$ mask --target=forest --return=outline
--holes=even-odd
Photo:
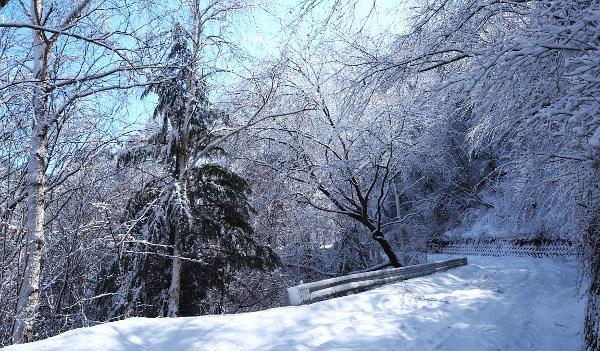
[[[450,242],[509,240],[538,243],[567,242],[575,248],[578,271],[577,290],[585,305],[580,342],[584,351],[600,351],[600,3],[595,0],[191,0],[0,0],[0,347],[45,339],[66,331],[134,317],[178,317],[253,312],[287,305],[286,287],[351,273],[424,263],[430,247]]]

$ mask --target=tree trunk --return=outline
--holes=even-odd
[[[400,195],[400,191],[398,190],[398,186],[394,181],[393,183],[394,195],[396,211],[396,218],[401,218],[402,216],[401,206],[402,204]]]
[[[34,132],[32,136],[30,157],[28,167],[27,182],[28,200],[26,257],[25,258],[25,270],[18,297],[16,319],[13,331],[13,343],[30,342],[33,337],[33,324],[35,319],[39,297],[39,291],[43,249],[45,244],[44,227],[44,187],[45,155],[45,144],[47,136],[47,128],[40,129],[34,126]]]
[[[379,243],[389,260],[391,265],[395,268],[403,267],[402,266],[402,265],[399,261],[396,255],[382,233],[379,231],[377,231],[372,234],[372,238]]]
[[[600,350],[600,277],[596,275],[590,283],[590,287],[588,290],[588,300],[586,308],[586,312],[584,328],[585,350],[592,351]]]
[[[187,194],[188,181],[189,157],[188,150],[189,146],[190,126],[193,114],[197,103],[196,98],[197,94],[196,77],[197,66],[201,47],[200,43],[201,33],[199,13],[200,5],[200,0],[195,0],[191,8],[191,16],[192,32],[194,36],[193,45],[193,52],[192,59],[188,68],[190,71],[188,83],[189,90],[186,102],[184,120],[180,132],[179,148],[177,158],[177,174],[174,175],[179,183],[181,194]],[[181,286],[181,272],[182,266],[181,253],[179,249],[179,245],[181,240],[178,229],[174,227],[173,238],[173,258],[172,265],[171,282],[169,290],[168,311],[168,317],[177,317],[179,313]]]
[[[589,233],[589,237],[584,239],[587,243],[587,247],[589,258],[590,279],[589,286],[587,293],[588,297],[584,327],[585,351],[595,351],[600,350],[600,225],[593,225]]]
[[[176,172],[173,176],[179,185],[182,196],[187,196],[188,159],[189,135],[190,124],[193,111],[195,107],[195,81],[194,68],[192,64],[190,76],[188,83],[190,90],[186,103],[185,113],[182,128],[179,132],[180,136],[178,152],[176,163],[177,163]],[[181,260],[180,243],[181,240],[177,226],[172,226],[171,231],[173,239],[173,248],[172,269],[168,300],[168,317],[177,317],[179,312],[181,285],[181,272],[182,264]]]
[[[28,197],[27,204],[28,209],[26,226],[27,234],[25,265],[23,280],[20,287],[16,310],[16,315],[12,338],[14,343],[28,342],[33,340],[33,325],[36,315],[40,292],[39,291],[45,239],[44,231],[45,209],[44,199],[45,193],[45,162],[48,133],[47,116],[47,59],[49,52],[49,48],[42,37],[43,33],[33,31],[33,52],[34,58],[33,73],[38,82],[35,87],[32,102],[33,108],[32,133],[30,143],[30,152],[28,162],[26,184]],[[34,6],[41,12],[41,2],[33,1]]]
[[[179,235],[177,229],[175,229],[173,235],[173,253],[172,264],[171,281],[169,291],[168,304],[168,308],[167,317],[177,317],[179,313],[180,298],[181,286],[181,268],[182,264],[180,256],[179,245]]]
[[[395,253],[385,238],[383,234],[377,226],[363,216],[359,221],[364,225],[371,231],[372,235],[372,239],[378,242],[387,256],[391,265],[395,268],[399,268],[403,266],[399,261]]]

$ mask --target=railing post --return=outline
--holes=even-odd
[[[297,306],[302,304],[310,299],[310,292],[308,288],[304,286],[301,285],[287,288],[288,298],[291,306]]]

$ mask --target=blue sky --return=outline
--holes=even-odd
[[[276,54],[278,49],[278,43],[282,41],[284,34],[294,30],[300,31],[307,30],[307,25],[312,21],[317,22],[323,20],[329,7],[325,4],[313,12],[305,19],[303,28],[299,28],[294,21],[300,1],[294,0],[276,0],[269,2],[268,8],[264,6],[251,12],[241,15],[234,27],[239,35],[240,41],[249,52],[258,55]],[[354,10],[355,29],[364,24],[364,30],[375,35],[386,33],[399,34],[406,30],[408,21],[414,1],[392,0],[357,0]],[[293,27],[288,25],[294,23]]]
[[[294,21],[299,10],[298,6],[302,2],[297,0],[265,0],[263,5],[256,6],[233,17],[229,28],[231,39],[235,41],[246,54],[256,59],[262,59],[272,56],[277,57],[292,32],[296,32],[298,38],[311,30],[311,24],[320,23],[327,14],[330,9],[328,1],[305,18],[300,25]],[[385,34],[393,34],[386,37],[392,38],[394,34],[400,34],[408,28],[408,21],[414,1],[392,0],[377,0],[373,8],[373,0],[357,0],[354,8],[353,27],[347,30],[357,30],[361,28],[374,36]],[[152,114],[155,99],[151,97],[141,101],[134,101],[130,112],[131,118],[139,121],[143,120]],[[235,69],[236,64],[228,63],[229,68]],[[229,79],[226,75],[216,79]]]
[[[302,2],[298,0],[262,0],[263,4],[255,6],[232,17],[229,28],[231,40],[237,43],[247,56],[255,59],[262,59],[272,56],[278,56],[280,51],[292,33],[296,34],[296,38],[300,38],[311,31],[311,26],[322,21],[329,12],[330,1],[325,0],[323,5],[313,11],[300,22],[294,21],[299,11],[299,6]],[[364,31],[376,36],[385,33],[398,34],[405,30],[409,13],[409,5],[400,0],[356,0],[353,9],[353,27],[347,29],[351,31],[363,27]],[[136,94],[132,94],[127,112],[126,123],[134,121],[142,121],[151,116],[156,100],[152,95],[143,100],[138,99]],[[14,7],[18,3],[12,2],[0,15],[0,21],[15,19],[15,14],[21,12]],[[218,65],[226,64],[231,70],[242,66],[232,62],[222,62]],[[175,20],[182,11],[174,8],[172,20],[167,19],[165,23]],[[167,2],[168,6],[180,7],[181,3]],[[23,32],[24,38],[29,38],[29,33]],[[226,76],[221,76],[216,79],[231,79]],[[251,65],[252,58],[245,63]],[[99,97],[100,102],[105,99]]]

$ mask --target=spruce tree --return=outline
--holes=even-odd
[[[202,303],[210,289],[225,290],[228,275],[240,269],[265,270],[276,266],[279,260],[269,247],[261,245],[254,240],[249,218],[253,212],[248,200],[249,186],[245,180],[221,164],[215,162],[216,156],[223,158],[224,152],[221,148],[206,149],[219,135],[210,131],[209,127],[226,119],[226,115],[210,106],[205,82],[192,71],[192,56],[181,27],[176,25],[173,31],[173,43],[169,58],[172,65],[168,70],[160,72],[160,77],[169,77],[150,87],[145,94],[152,92],[159,96],[153,119],[159,126],[144,142],[122,153],[120,161],[124,165],[134,163],[142,166],[157,167],[164,175],[146,183],[128,203],[125,221],[130,224],[129,232],[133,238],[125,245],[120,260],[116,261],[99,284],[99,292],[118,292],[107,305],[118,306],[103,317],[114,318],[118,316],[182,316],[202,314],[212,310]],[[172,279],[179,279],[175,285]]]

